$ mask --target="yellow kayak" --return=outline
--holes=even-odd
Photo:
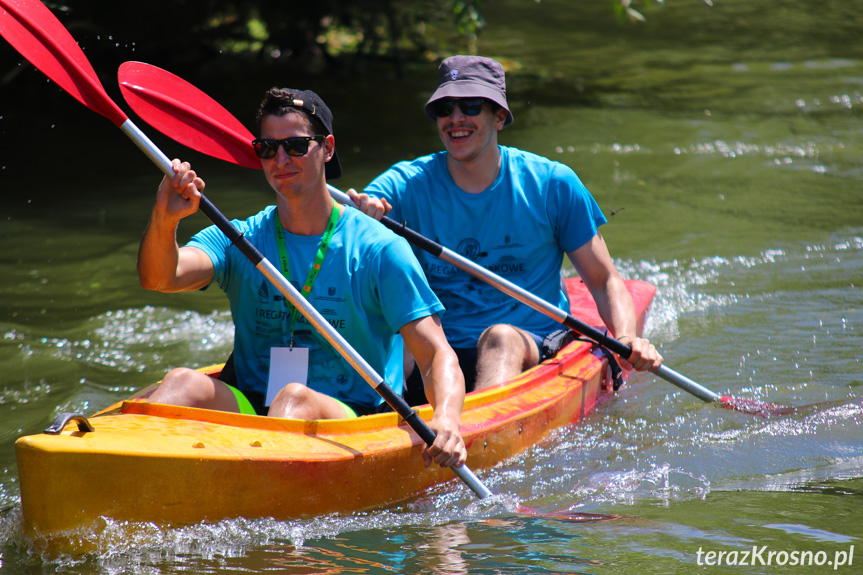
[[[452,470],[422,466],[422,441],[394,412],[347,420],[291,420],[147,403],[153,386],[88,418],[72,418],[61,431],[21,437],[16,443],[24,533],[39,546],[70,552],[83,551],[85,535],[99,532],[105,517],[120,521],[178,525],[241,517],[286,519],[373,508],[412,498],[431,486],[455,479]],[[590,343],[575,340],[554,357],[500,387],[467,394],[460,428],[468,448],[468,463],[473,470],[486,469],[535,444],[552,429],[578,421],[605,396],[612,394],[606,358]],[[567,280],[573,315],[592,325],[601,325],[592,299],[580,280]],[[656,289],[652,284],[631,280],[626,282],[636,304],[640,330]],[[433,410],[426,405],[417,411],[428,422]],[[202,369],[216,374],[221,365]]]

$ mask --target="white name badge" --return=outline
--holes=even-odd
[[[309,348],[293,347],[294,348],[278,347],[271,348],[269,373],[265,406],[270,406],[278,392],[289,383],[299,383],[307,386],[309,359]]]

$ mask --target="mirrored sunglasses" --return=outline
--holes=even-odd
[[[256,139],[252,142],[256,155],[262,159],[272,159],[278,154],[279,145],[283,147],[288,155],[293,156],[305,156],[308,152],[310,141],[316,141],[321,142],[327,137],[324,135],[312,135],[314,136],[297,137],[293,137],[282,139],[260,138]]]
[[[454,111],[457,104],[461,111],[465,116],[478,116],[481,112],[485,99],[481,98],[458,99],[446,98],[434,102],[432,106],[433,113],[438,117],[449,117]]]

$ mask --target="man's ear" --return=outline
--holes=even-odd
[[[507,111],[501,107],[496,111],[495,126],[498,131],[502,130],[505,124],[506,120],[508,116]]]
[[[334,136],[331,134],[326,136],[324,141],[325,157],[326,162],[330,161],[334,155],[335,147],[335,143]]]

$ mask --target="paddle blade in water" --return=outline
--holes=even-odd
[[[622,516],[615,514],[606,514],[584,513],[576,512],[569,509],[564,510],[548,511],[541,510],[537,508],[521,505],[519,505],[516,511],[521,514],[542,518],[551,519],[562,521],[583,523],[588,522],[598,522],[614,520],[621,518]]]
[[[160,68],[142,62],[126,62],[119,67],[118,78],[121,92],[129,105],[144,121],[167,136],[188,147],[219,159],[255,169],[261,169],[261,164],[254,152],[252,144],[254,137],[248,129],[223,107],[196,87],[175,75]]]
[[[773,417],[779,417],[817,411],[828,409],[843,404],[845,400],[831,401],[801,406],[786,406],[746,399],[737,398],[728,396],[722,396],[720,406],[729,409],[766,418]]]
[[[129,118],[106,94],[94,70],[75,40],[47,7],[38,0],[0,0],[0,34],[29,61],[57,84],[87,107],[106,117],[119,127]]]

